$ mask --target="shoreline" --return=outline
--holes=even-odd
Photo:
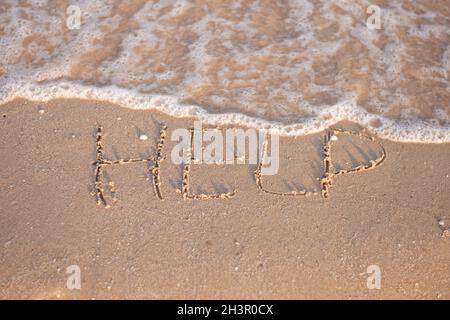
[[[236,188],[236,195],[232,199],[185,200],[177,190],[182,188],[182,168],[170,162],[170,153],[175,143],[169,139],[174,128],[191,128],[193,119],[171,117],[155,111],[125,109],[105,102],[65,99],[39,103],[19,99],[3,105],[0,119],[2,162],[0,185],[3,191],[0,200],[0,243],[2,247],[0,279],[0,297],[5,299],[20,298],[44,299],[117,298],[176,299],[370,299],[450,299],[450,281],[446,275],[450,270],[450,239],[444,234],[450,223],[450,166],[450,144],[403,143],[380,139],[388,157],[381,166],[369,171],[335,178],[329,198],[270,195],[259,190],[254,178],[255,165],[193,165],[191,175],[192,191],[196,193],[228,192]],[[277,175],[265,178],[264,185],[273,190],[287,192],[291,190],[320,190],[318,179],[323,174],[322,155],[323,131],[300,137],[280,137],[280,170]],[[142,163],[108,167],[105,174],[117,189],[118,200],[109,210],[97,205],[94,193],[95,136],[98,125],[104,126],[104,152],[108,159],[144,158],[156,155],[161,122],[167,124],[167,139],[163,151],[168,156],[161,164],[161,189],[163,202],[154,193],[149,167]],[[344,169],[372,160],[377,150],[350,138],[337,140],[335,160]],[[82,275],[81,290],[68,290],[66,286],[66,267],[79,264]],[[367,289],[367,267],[379,265],[382,273],[381,289]],[[337,127],[360,130],[357,124],[342,122]],[[139,140],[141,133],[149,136],[147,141]]]
[[[160,112],[172,117],[191,117],[213,126],[242,126],[259,130],[265,129],[271,134],[294,137],[303,136],[320,132],[342,121],[352,122],[369,129],[382,138],[397,142],[420,143],[450,143],[450,124],[440,125],[419,119],[401,122],[368,112],[351,101],[340,102],[332,106],[319,108],[307,108],[312,115],[306,123],[285,124],[281,122],[251,116],[241,113],[218,113],[210,112],[202,107],[195,105],[181,104],[178,98],[170,96],[158,95],[149,95],[137,93],[130,90],[114,86],[104,87],[93,87],[71,82],[64,81],[59,83],[52,83],[45,85],[22,84],[14,83],[10,85],[5,84],[0,93],[0,106],[15,100],[28,100],[36,103],[63,100],[98,101],[108,105],[113,105],[132,110],[145,110],[153,112]]]

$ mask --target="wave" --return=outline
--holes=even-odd
[[[316,115],[302,119],[301,122],[290,124],[253,117],[240,113],[212,113],[199,106],[182,103],[178,97],[170,96],[139,93],[129,89],[112,86],[97,87],[69,81],[59,81],[45,84],[21,83],[8,83],[0,89],[0,104],[4,104],[19,98],[44,102],[56,99],[81,99],[105,101],[123,107],[136,110],[156,110],[174,117],[191,117],[200,120],[209,125],[243,126],[266,131],[271,134],[276,134],[284,136],[301,136],[322,131],[341,121],[348,120],[367,128],[381,138],[402,142],[429,143],[450,143],[450,126],[421,120],[392,120],[379,115],[374,115],[359,107],[351,101],[344,101],[332,106],[324,106],[320,108]]]
[[[45,101],[58,98],[70,98],[104,100],[127,108],[157,110],[176,117],[191,116],[213,125],[240,125],[267,130],[274,134],[297,136],[321,131],[342,120],[355,122],[390,140],[408,142],[441,143],[450,141],[450,8],[447,0],[389,1],[374,7],[371,0],[238,0],[231,2],[211,0],[115,0],[101,1],[1,0],[0,5],[0,103],[17,98]]]

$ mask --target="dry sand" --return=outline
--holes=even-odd
[[[265,194],[258,189],[254,179],[252,165],[192,165],[192,191],[205,192],[229,191],[236,186],[238,194],[230,200],[186,201],[175,190],[181,186],[182,170],[168,159],[163,162],[161,171],[163,202],[155,197],[147,164],[139,163],[107,168],[106,173],[116,184],[118,200],[109,210],[97,205],[92,194],[94,187],[95,134],[98,124],[103,125],[106,156],[111,159],[154,156],[160,121],[167,123],[169,139],[173,128],[190,128],[193,119],[174,119],[155,112],[129,110],[94,101],[60,100],[44,103],[17,100],[1,107],[0,128],[1,169],[0,174],[0,297],[36,299],[123,298],[163,299],[170,298],[232,298],[313,299],[317,298],[348,299],[385,298],[450,299],[450,240],[443,231],[450,223],[450,144],[409,144],[381,141],[387,152],[387,160],[374,170],[336,178],[328,200],[321,197],[287,197]],[[323,132],[300,138],[281,138],[279,175],[265,178],[264,183],[273,190],[287,191],[291,188],[319,189],[317,178],[323,174],[321,152]],[[377,149],[344,137],[335,143],[336,154],[333,160],[343,168],[372,159]],[[381,289],[368,290],[366,269],[370,265],[379,265],[382,274]],[[71,265],[81,266],[81,290],[68,290],[66,268]],[[175,143],[167,139],[164,151],[168,154]],[[141,133],[150,137],[147,141],[138,140]],[[355,125],[344,123],[339,125],[350,128]],[[438,225],[441,218],[445,226]]]

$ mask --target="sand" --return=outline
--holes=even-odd
[[[184,200],[177,190],[181,188],[182,168],[172,163],[169,156],[161,165],[161,183],[162,201],[155,196],[147,163],[109,166],[104,174],[115,182],[117,201],[108,209],[96,204],[94,182],[95,136],[98,125],[104,126],[105,155],[110,159],[148,157],[155,155],[161,122],[166,123],[168,137],[163,151],[168,154],[175,143],[169,139],[174,128],[190,128],[194,119],[175,119],[156,112],[133,111],[97,101],[59,100],[43,103],[16,100],[1,107],[0,128],[1,171],[0,178],[0,298],[51,299],[133,298],[156,299],[318,299],[450,299],[450,239],[445,231],[450,225],[450,144],[408,144],[381,140],[388,156],[383,164],[373,170],[335,178],[328,200],[322,197],[282,196],[267,194],[258,189],[253,173],[255,165],[192,165],[191,191],[205,193],[238,191],[232,199]],[[318,179],[322,174],[322,132],[299,138],[280,138],[280,174],[264,178],[264,185],[273,190],[288,191],[294,189],[320,190]],[[345,168],[372,159],[379,149],[344,136],[335,142],[333,161]],[[78,265],[81,271],[81,290],[68,290],[66,267]],[[367,267],[378,265],[381,271],[381,289],[367,289]],[[340,123],[339,127],[355,129],[352,123]],[[144,133],[149,140],[138,139]]]

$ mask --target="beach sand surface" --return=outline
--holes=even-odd
[[[403,299],[450,299],[450,239],[445,231],[450,225],[450,144],[409,144],[381,140],[388,156],[383,164],[373,170],[335,178],[329,198],[271,195],[260,191],[254,181],[255,165],[192,165],[191,191],[208,193],[238,190],[234,198],[202,201],[184,200],[177,190],[181,188],[182,168],[170,162],[170,152],[175,144],[170,138],[174,129],[192,127],[193,119],[175,119],[156,112],[131,110],[98,101],[56,100],[46,103],[17,100],[1,106],[0,119],[0,299],[113,299],[117,298],[172,299]],[[323,173],[322,148],[324,132],[296,138],[280,137],[280,169],[277,175],[264,177],[264,185],[272,190],[287,191],[294,189],[320,190],[318,179]],[[114,180],[118,200],[109,210],[95,203],[94,188],[95,134],[100,124],[104,129],[105,156],[109,159],[149,157],[155,155],[161,122],[167,125],[167,139],[163,151],[167,157],[161,166],[162,202],[155,195],[148,163],[109,166],[105,170],[105,178]],[[370,161],[380,151],[375,145],[342,135],[333,145],[333,162],[343,168]],[[81,271],[81,290],[67,290],[67,267],[78,265]],[[381,289],[367,288],[367,267],[377,265],[381,271]],[[337,127],[356,128],[352,123],[339,123]],[[139,139],[141,133],[149,137],[145,142]]]

